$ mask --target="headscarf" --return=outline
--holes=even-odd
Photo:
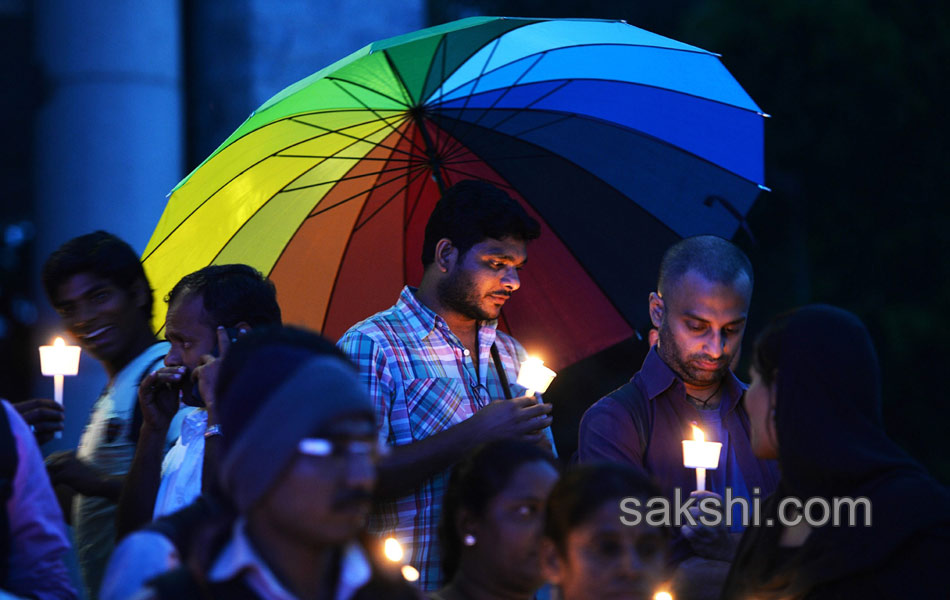
[[[791,495],[804,502],[811,498],[869,498],[872,527],[864,527],[863,512],[859,512],[857,527],[816,527],[801,547],[788,549],[789,559],[776,567],[775,562],[782,527],[752,527],[744,534],[723,598],[739,598],[754,590],[757,598],[793,598],[807,596],[810,590],[886,564],[887,559],[903,544],[939,524],[950,524],[950,497],[947,490],[929,477],[922,467],[886,436],[883,428],[880,372],[876,353],[868,331],[855,315],[829,305],[809,305],[789,315],[780,339],[775,420],[781,478],[778,491],[766,503],[764,516],[776,519],[778,503]]]

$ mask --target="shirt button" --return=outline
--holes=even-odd
[[[463,350],[463,354],[466,356],[469,356],[471,354],[469,350],[467,348]]]

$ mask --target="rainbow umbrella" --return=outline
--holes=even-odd
[[[473,17],[374,43],[285,89],[261,106],[207,159],[174,189],[144,254],[144,266],[159,299],[184,275],[209,264],[248,263],[274,280],[287,322],[315,328],[334,339],[356,322],[393,304],[403,284],[418,284],[422,273],[420,254],[425,222],[443,188],[463,179],[485,179],[505,189],[542,223],[542,237],[529,247],[530,260],[519,290],[505,307],[500,324],[557,369],[631,336],[637,327],[649,326],[645,306],[663,250],[681,236],[710,233],[732,238],[763,183],[763,114],[714,54],[616,21]],[[156,302],[156,325],[162,326],[164,303]]]

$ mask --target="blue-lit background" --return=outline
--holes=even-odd
[[[51,392],[52,382],[39,376],[36,347],[57,333],[57,322],[39,291],[38,268],[50,251],[69,238],[99,228],[115,232],[141,251],[163,208],[166,193],[236,128],[250,111],[280,89],[372,41],[465,16],[489,14],[623,18],[634,25],[723,54],[723,62],[771,117],[766,130],[766,181],[774,191],[760,197],[749,218],[755,241],[742,232],[736,240],[750,253],[758,273],[747,345],[771,314],[811,300],[839,304],[860,314],[874,334],[885,370],[885,418],[890,433],[944,481],[950,480],[950,467],[942,432],[948,416],[942,378],[946,363],[944,313],[950,305],[948,157],[945,68],[950,62],[950,10],[945,3],[858,0],[844,3],[792,0],[763,2],[676,0],[661,3],[545,1],[321,0],[86,1],[0,0],[2,204],[0,211],[0,395],[14,400]],[[577,419],[585,407],[637,369],[645,344],[634,339],[563,372],[547,396],[556,403],[555,431],[563,454],[574,449]],[[79,377],[66,379],[67,429],[64,439],[43,450],[74,446],[89,409],[105,379],[96,362],[84,357]]]

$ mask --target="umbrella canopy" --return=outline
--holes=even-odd
[[[681,237],[703,233],[732,237],[763,183],[763,114],[714,54],[616,21],[527,19],[474,17],[375,43],[285,89],[264,104],[175,189],[145,251],[143,264],[159,299],[184,275],[209,264],[248,263],[275,281],[286,322],[309,326],[334,339],[356,322],[394,303],[402,285],[419,283],[424,225],[443,188],[463,179],[483,179],[505,189],[542,223],[542,237],[529,246],[530,264],[522,273],[522,287],[505,306],[500,325],[558,369],[630,336],[638,326],[647,326],[646,295],[655,285],[658,262],[666,247]],[[156,302],[156,325],[164,322],[163,303]]]

